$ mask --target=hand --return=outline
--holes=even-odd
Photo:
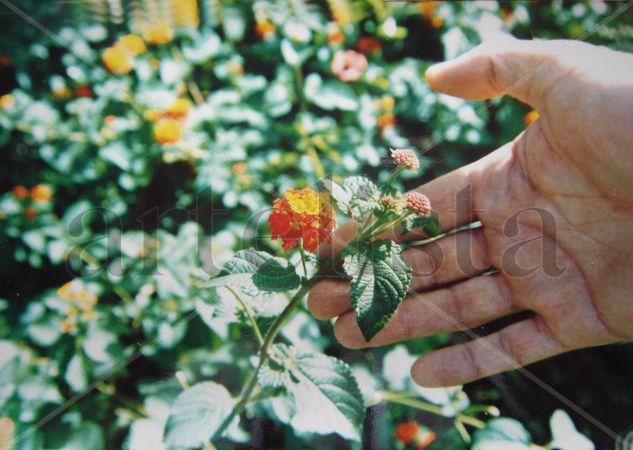
[[[445,231],[479,220],[483,227],[444,236],[430,245],[410,248],[402,252],[414,271],[411,292],[382,331],[366,344],[350,307],[347,281],[324,280],[316,285],[309,295],[309,309],[320,320],[339,316],[334,329],[339,342],[350,348],[363,348],[475,327],[518,311],[529,310],[536,314],[483,338],[437,350],[419,358],[412,368],[414,381],[424,386],[445,386],[461,384],[576,349],[633,340],[633,92],[633,56],[575,41],[509,41],[503,44],[483,45],[454,60],[431,67],[425,77],[435,90],[472,100],[508,94],[533,106],[541,116],[512,142],[477,161],[417,188],[428,196]],[[340,228],[322,254],[337,252],[354,235],[353,225]],[[493,267],[499,271],[493,275],[481,275]]]

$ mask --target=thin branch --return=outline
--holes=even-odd
[[[257,339],[260,349],[264,343],[264,339],[250,307],[241,298],[230,286],[225,286],[228,291],[232,294],[241,306],[246,314],[249,321],[253,329]]]

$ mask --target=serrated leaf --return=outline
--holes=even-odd
[[[283,383],[294,402],[290,419],[291,426],[300,432],[310,432],[323,434],[336,433],[347,439],[359,440],[365,412],[362,394],[349,366],[342,361],[322,354],[309,352],[299,352],[293,348],[283,345],[275,345],[274,352],[281,362],[268,364],[268,371],[260,381],[268,381],[270,386]]]
[[[380,196],[380,192],[376,185],[370,180],[364,177],[358,176],[354,176],[346,179],[337,196],[333,195],[340,210],[352,218],[361,221],[367,219],[377,207]]]
[[[348,209],[349,203],[351,199],[351,193],[347,191],[341,186],[332,180],[326,178],[322,178],[320,182],[330,194],[333,199],[337,202],[337,205],[341,211],[346,213]]]
[[[223,286],[230,285],[239,286],[252,281],[258,289],[265,291],[280,292],[291,290],[297,288],[300,283],[300,279],[292,265],[285,259],[274,257],[268,253],[251,249],[238,251],[235,255],[224,267],[219,277],[211,280],[206,287]]]
[[[230,394],[225,387],[215,382],[208,381],[199,383],[184,391],[176,398],[166,425],[165,436],[168,445],[179,447],[200,447],[209,440],[229,414],[234,406],[234,401]]]
[[[435,237],[441,233],[441,225],[437,217],[433,216],[418,216],[414,217],[411,223],[410,229],[421,229],[430,237]]]
[[[344,259],[343,267],[351,282],[350,294],[352,306],[357,315],[357,322],[367,342],[384,327],[407,294],[408,289],[411,279],[412,270],[402,259],[399,246],[390,240],[380,240],[370,243],[357,241],[349,246]]]
[[[264,291],[277,292],[284,292],[295,289],[300,286],[301,280],[292,264],[287,260],[281,258],[269,256],[268,260],[258,268],[257,272],[253,276],[253,282],[256,287]]]

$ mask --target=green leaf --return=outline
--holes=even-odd
[[[88,378],[85,363],[81,354],[75,354],[70,360],[67,367],[64,378],[74,392],[79,392],[85,389],[88,384]]]
[[[293,412],[290,423],[293,428],[300,432],[310,432],[322,434],[337,433],[347,439],[360,440],[360,431],[364,418],[365,411],[362,394],[348,365],[342,361],[323,354],[308,352],[299,352],[295,348],[279,344],[273,348],[275,361],[270,362],[260,376],[260,383],[267,387],[284,386],[294,402]]]
[[[437,217],[433,216],[418,216],[413,219],[411,225],[411,229],[422,229],[430,237],[435,237],[441,233],[441,225]]]
[[[531,437],[523,425],[514,419],[506,418],[497,418],[486,423],[486,427],[477,431],[473,437],[473,450],[527,450],[531,441]]]
[[[341,82],[328,80],[324,82],[320,89],[311,100],[318,106],[326,110],[330,110],[339,109],[345,111],[354,111],[358,109],[359,103],[356,95],[351,87]]]
[[[184,391],[176,398],[166,425],[165,436],[168,445],[178,447],[200,447],[209,440],[229,414],[234,406],[234,401],[230,394],[224,386],[210,381],[199,383]]]
[[[401,257],[399,246],[390,240],[379,240],[372,243],[357,241],[348,246],[344,260],[343,267],[351,282],[350,294],[352,306],[357,315],[357,322],[367,342],[384,327],[406,295],[411,279],[412,270]]]
[[[351,199],[351,193],[335,182],[330,179],[324,178],[318,181],[330,194],[331,196],[337,203],[338,208],[343,212],[347,214],[347,213]]]
[[[319,181],[330,193],[335,200],[340,211],[356,220],[364,220],[373,213],[378,206],[380,196],[380,192],[376,185],[370,180],[361,176],[354,176],[346,179],[342,187],[330,179],[323,179]]]
[[[257,271],[253,276],[253,282],[256,287],[264,291],[277,292],[284,292],[295,289],[300,286],[301,280],[297,274],[293,265],[289,261],[282,258],[274,257],[267,255],[269,258]]]
[[[238,251],[225,266],[220,276],[207,283],[207,287],[228,286],[243,286],[252,282],[258,289],[268,292],[283,292],[297,288],[301,281],[294,268],[288,261],[282,258],[274,257],[268,253],[251,249]]]

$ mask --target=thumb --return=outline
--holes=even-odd
[[[453,60],[431,66],[426,73],[426,79],[432,88],[440,92],[472,100],[486,99],[501,95],[509,95],[529,104],[537,109],[541,106],[548,89],[565,75],[560,56],[581,43],[574,41],[558,41],[520,40],[507,37],[493,42],[486,42]]]

